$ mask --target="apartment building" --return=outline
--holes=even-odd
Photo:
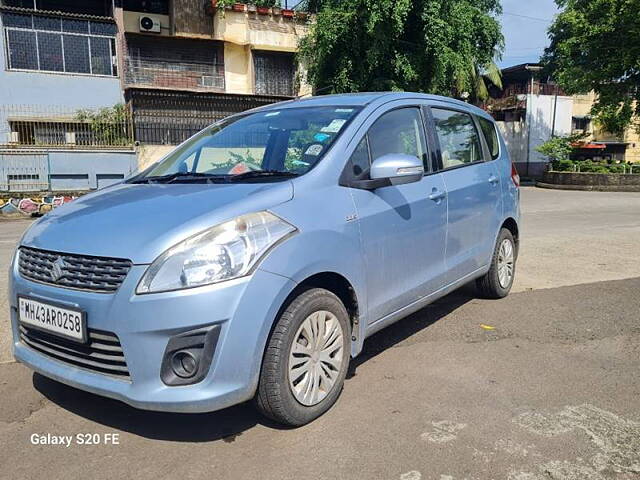
[[[110,0],[88,0],[80,2],[68,0],[0,0],[0,191],[63,190],[78,190],[102,187],[119,180],[137,167],[136,157],[125,120],[112,126],[112,134],[105,130],[98,131],[89,119],[92,113],[124,102],[118,71],[116,46],[117,30]]]
[[[307,15],[278,8],[259,8],[252,5],[236,4],[222,9],[216,1],[188,0],[122,0],[115,8],[115,18],[121,33],[119,37],[121,79],[125,97],[133,112],[135,138],[146,146],[140,160],[145,163],[155,159],[205,126],[228,115],[266,104],[288,99],[311,90],[301,80],[295,58],[298,42],[307,32]]]
[[[65,190],[95,189],[118,181],[140,166],[148,164],[205,126],[228,115],[309,92],[301,77],[295,58],[298,41],[307,31],[308,16],[292,10],[236,4],[223,8],[213,0],[0,0],[0,191]]]
[[[595,94],[592,92],[585,95],[577,95],[573,97],[572,126],[573,133],[587,133],[586,137],[575,150],[573,157],[577,160],[590,159],[596,161],[613,161],[640,162],[640,136],[635,126],[629,126],[622,135],[613,134],[602,129],[591,117],[591,109],[595,100]]]

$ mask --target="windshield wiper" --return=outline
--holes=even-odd
[[[295,177],[300,175],[293,172],[288,171],[272,170],[255,170],[229,176],[227,181],[232,182],[247,179],[255,178],[268,177]]]
[[[246,179],[266,177],[293,177],[299,175],[295,173],[286,171],[270,170],[255,170],[233,175],[227,174],[213,174],[198,172],[178,172],[170,174],[158,176],[153,176],[130,180],[129,183],[139,184],[146,183],[153,184],[189,182],[224,183],[238,181]]]
[[[174,172],[176,173],[158,176],[153,176],[141,178],[130,181],[130,183],[173,183],[176,181],[183,181],[187,182],[192,181],[199,181],[206,180],[207,183],[224,181],[227,177],[227,175],[220,175],[197,172]]]

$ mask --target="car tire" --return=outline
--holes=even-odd
[[[309,423],[327,411],[337,400],[342,390],[350,358],[350,320],[345,307],[339,298],[328,290],[317,288],[312,288],[301,293],[291,301],[280,315],[268,340],[264,355],[255,402],[259,411],[279,423],[289,426],[299,426]],[[316,332],[324,331],[314,337],[314,324]],[[315,388],[316,393],[308,391]]]
[[[492,257],[489,271],[483,276],[476,280],[476,284],[480,294],[483,298],[497,299],[506,297],[510,291],[515,277],[517,254],[517,245],[511,232],[507,228],[502,228],[499,233]]]

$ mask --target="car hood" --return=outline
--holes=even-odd
[[[136,264],[149,264],[164,251],[182,240],[203,230],[241,214],[265,210],[290,200],[293,196],[293,184],[289,181],[275,183],[224,184],[121,184],[83,196],[50,212],[31,226],[22,239],[21,245],[42,249],[69,253],[130,259]]]

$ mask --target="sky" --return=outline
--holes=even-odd
[[[529,62],[537,62],[549,42],[547,34],[547,30],[558,10],[554,0],[502,0],[503,9],[502,24],[505,41],[505,48],[502,59],[497,63],[502,68]]]

